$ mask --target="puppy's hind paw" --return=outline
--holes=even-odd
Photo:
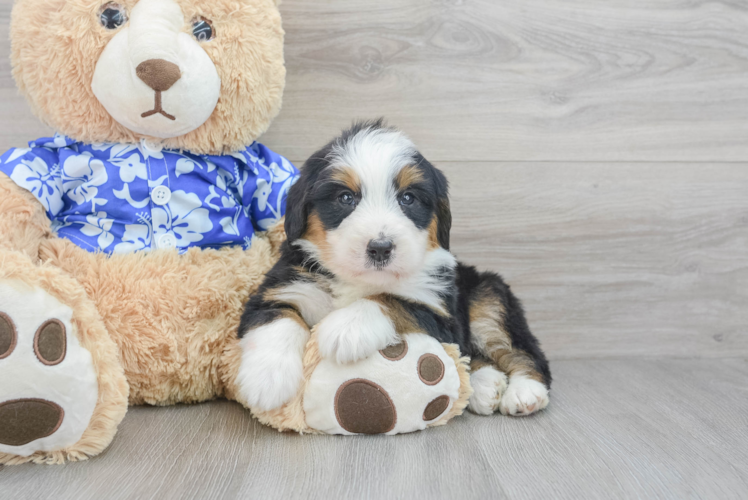
[[[469,409],[474,413],[481,415],[489,415],[495,412],[499,407],[500,401],[507,387],[507,375],[491,366],[484,366],[471,374],[470,380],[473,392],[469,400]]]
[[[543,409],[549,404],[549,392],[546,386],[542,383],[522,375],[514,375],[511,378],[506,391],[502,397],[499,407],[502,414],[513,416],[526,416]]]

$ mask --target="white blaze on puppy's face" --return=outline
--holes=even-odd
[[[364,129],[339,147],[333,148],[330,169],[350,169],[358,179],[360,187],[360,199],[353,212],[344,219],[337,228],[327,231],[330,259],[323,263],[339,277],[362,281],[375,286],[388,286],[419,271],[429,248],[428,229],[420,229],[406,216],[401,208],[395,181],[401,170],[413,164],[416,149],[410,140],[400,132],[386,129]],[[373,241],[392,242],[392,248],[388,258],[379,265],[372,260],[368,252],[369,244]]]

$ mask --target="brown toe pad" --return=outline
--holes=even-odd
[[[21,446],[41,438],[49,436],[58,430],[64,419],[64,411],[59,405],[42,399],[20,399],[0,403],[0,444],[12,446]]]
[[[424,411],[423,416],[423,421],[430,421],[435,419],[444,413],[444,411],[449,407],[450,399],[447,395],[443,395],[436,398],[427,405]]]
[[[408,351],[408,343],[403,339],[401,343],[389,346],[384,349],[379,351],[382,356],[387,359],[392,361],[396,361],[400,360],[405,357]]]
[[[14,349],[17,343],[17,333],[13,322],[7,314],[0,312],[0,360],[10,356]]]
[[[335,398],[335,411],[338,422],[342,428],[351,433],[370,434],[376,434],[389,432],[394,428],[397,420],[395,407],[388,393],[380,386],[373,382],[363,379],[354,379],[346,382],[338,389]]]
[[[445,368],[443,363],[439,357],[433,354],[425,354],[418,360],[418,375],[422,382],[427,385],[435,385],[441,381],[445,373]]]

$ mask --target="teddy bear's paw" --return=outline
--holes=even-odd
[[[456,364],[437,340],[425,334],[415,333],[406,335],[396,344],[390,346],[357,363],[340,364],[330,359],[323,359],[315,370],[307,384],[303,403],[307,426],[331,434],[395,434],[417,431],[444,421],[460,394],[460,377]]]
[[[526,416],[543,409],[549,404],[549,392],[547,388],[544,384],[533,379],[529,378],[524,375],[518,374],[511,377],[507,388],[501,399],[499,407],[502,414],[513,416]]]
[[[90,353],[79,344],[72,321],[73,310],[42,290],[19,283],[5,281],[0,284],[0,452],[23,456],[28,456],[38,451],[49,451],[75,445],[89,425],[98,397],[97,378]]]
[[[498,409],[502,396],[507,388],[508,384],[507,375],[491,366],[484,366],[471,374],[470,379],[471,385],[473,389],[473,393],[469,399],[469,409],[474,413],[481,415],[491,415]]]
[[[247,333],[240,343],[243,351],[241,364],[237,379],[237,384],[245,403],[253,410],[267,411],[280,407],[297,395],[303,376],[303,350],[309,334],[308,330],[292,319],[283,318],[257,328]]]
[[[319,350],[322,357],[335,359],[339,363],[350,363],[366,358],[389,345],[399,342],[399,338],[390,319],[384,315],[380,306],[376,302],[366,299],[361,299],[346,307],[334,311],[324,318],[317,327]]]

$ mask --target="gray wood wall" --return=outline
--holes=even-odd
[[[525,303],[531,324],[552,358],[675,357],[748,357],[748,3],[742,0],[608,0],[604,2],[577,0],[284,0],[281,8],[287,33],[288,86],[282,113],[261,141],[298,164],[354,119],[384,116],[411,135],[427,158],[445,170],[451,182],[454,212],[453,251],[464,261],[502,272]],[[8,26],[12,0],[0,0],[0,150],[19,145],[49,132],[29,111],[10,77]]]

